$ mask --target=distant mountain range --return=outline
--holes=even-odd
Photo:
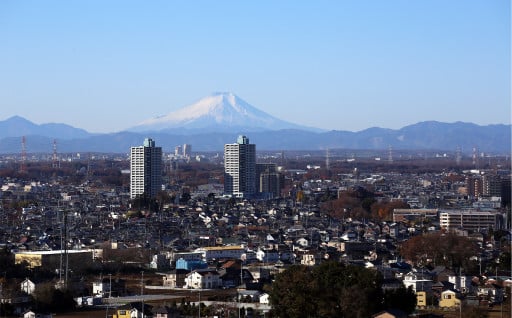
[[[37,125],[21,117],[16,116],[0,122],[0,153],[21,153],[21,137],[25,136],[27,153],[51,153],[53,149],[53,141],[57,140],[57,151],[61,153],[80,152],[127,153],[131,146],[141,145],[144,138],[151,137],[166,151],[172,151],[176,145],[191,144],[194,151],[222,151],[224,144],[234,142],[239,134],[246,134],[259,150],[314,150],[337,149],[370,150],[384,150],[390,147],[397,150],[433,150],[454,151],[458,148],[468,154],[475,146],[481,151],[489,153],[511,154],[511,126],[502,124],[482,126],[471,123],[445,123],[433,121],[421,122],[396,130],[373,127],[358,132],[342,131],[327,131],[298,125],[275,118],[255,108],[232,93],[217,93],[201,99],[196,103],[164,116],[148,119],[133,127],[121,132],[104,134],[95,134],[64,124],[47,124]]]

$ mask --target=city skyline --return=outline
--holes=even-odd
[[[272,116],[302,125],[330,130],[358,131],[372,127],[396,129],[422,121],[469,122],[481,125],[510,123],[510,3],[506,1],[386,1],[298,3],[288,1],[251,3],[165,2],[139,3],[127,1],[69,3],[63,1],[35,2],[4,1],[0,5],[0,37],[4,41],[0,53],[0,95],[4,105],[0,110],[0,120],[18,115],[37,123],[64,123],[93,132],[103,133],[124,130],[144,120],[173,112],[215,91],[231,91]]]

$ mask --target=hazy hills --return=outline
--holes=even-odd
[[[166,151],[172,151],[176,145],[190,143],[195,151],[222,151],[224,143],[234,143],[238,134],[246,134],[259,150],[301,150],[350,149],[382,150],[391,147],[397,150],[438,150],[455,151],[458,147],[464,152],[470,152],[473,147],[478,147],[479,151],[506,154],[511,152],[511,125],[497,125],[481,126],[470,123],[444,123],[432,121],[419,123],[396,130],[380,128],[371,128],[357,132],[341,131],[317,132],[293,129],[285,129],[273,131],[251,131],[235,130],[229,133],[223,132],[214,133],[210,132],[183,134],[160,132],[122,132],[107,134],[90,134],[81,129],[77,129],[70,126],[57,124],[45,125],[37,125],[16,116],[13,130],[13,118],[0,122],[0,153],[21,153],[21,136],[26,136],[26,153],[51,153],[53,149],[53,140],[57,141],[58,152],[84,152],[127,153],[130,146],[141,145],[144,137],[151,137]]]
[[[232,93],[215,93],[201,99],[197,102],[163,116],[147,119],[125,131],[106,134],[92,134],[84,130],[64,124],[47,124],[37,125],[21,117],[16,116],[0,122],[0,153],[21,153],[21,137],[25,136],[27,153],[53,153],[53,143],[56,139],[58,152],[84,152],[127,153],[131,146],[141,145],[144,138],[151,137],[166,151],[172,151],[176,145],[189,144],[197,151],[222,151],[224,144],[234,142],[239,134],[246,134],[259,150],[321,150],[328,149],[381,150],[392,148],[398,150],[435,150],[454,151],[458,149],[468,154],[475,147],[484,152],[509,154],[511,150],[511,125],[493,125],[481,126],[465,122],[447,123],[432,121],[421,122],[395,130],[375,127],[356,132],[344,131],[329,131],[297,125],[274,117],[258,109]]]

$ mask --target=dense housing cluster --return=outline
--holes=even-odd
[[[405,312],[461,308],[461,304],[478,307],[502,303],[510,294],[511,277],[510,268],[510,157],[488,156],[477,167],[473,158],[452,158],[447,154],[424,153],[419,156],[396,153],[393,160],[381,160],[382,154],[357,153],[343,151],[279,153],[258,152],[246,136],[240,136],[236,143],[226,145],[223,156],[213,153],[191,153],[189,144],[186,155],[178,151],[166,154],[150,138],[140,147],[132,147],[129,155],[89,154],[87,161],[70,154],[57,166],[35,155],[19,171],[19,162],[7,155],[0,163],[0,206],[1,286],[1,314],[16,315],[55,307],[41,295],[60,292],[74,300],[73,306],[109,305],[118,318],[133,312],[137,317],[167,313],[169,317],[190,314],[191,306],[161,307],[165,302],[179,304],[182,298],[202,303],[198,314],[236,316],[244,308],[243,315],[282,315],[282,295],[271,286],[289,270],[297,271],[295,278],[324,274],[315,268],[331,262],[347,266],[337,270],[343,273],[351,268],[363,268],[362,277],[377,280],[383,303],[370,314],[399,309]],[[399,308],[389,295],[403,287],[415,295],[413,307]],[[124,299],[124,305],[110,303],[112,297]],[[294,268],[311,268],[311,273]]]

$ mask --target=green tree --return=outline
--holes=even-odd
[[[338,317],[367,317],[381,309],[382,299],[381,278],[378,272],[360,267],[354,266],[346,266],[338,262],[330,261],[313,268],[295,265],[277,276],[270,293],[270,298],[274,314],[279,317],[319,317],[323,318]]]
[[[272,290],[270,294],[270,300],[272,304],[273,310],[277,316],[283,318],[306,317],[316,317],[316,301],[317,297],[314,294],[314,284],[312,275],[308,267],[298,265],[294,265],[278,275],[272,286]]]
[[[407,289],[403,286],[397,289],[387,290],[384,294],[384,305],[386,309],[399,309],[409,314],[415,310],[417,299],[416,301],[416,296],[410,285]]]
[[[68,290],[61,290],[57,289],[50,283],[44,283],[36,286],[33,297],[34,297],[34,305],[37,310],[57,312],[63,312],[67,311],[72,310],[77,306],[70,291]]]
[[[417,264],[424,265],[431,263],[435,266],[442,264],[451,268],[460,267],[469,268],[470,257],[476,254],[478,250],[475,243],[466,237],[458,236],[453,233],[434,232],[421,235],[415,236],[403,243],[400,247],[400,252],[401,256]]]

